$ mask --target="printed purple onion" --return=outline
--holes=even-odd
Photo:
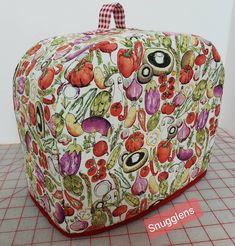
[[[148,180],[147,179],[142,177],[138,175],[137,176],[134,183],[131,188],[131,191],[133,195],[140,195],[145,193],[147,189],[148,184]]]
[[[177,138],[180,143],[181,143],[187,139],[190,134],[190,132],[191,132],[189,127],[187,126],[185,122],[184,121],[180,129],[177,134]]]
[[[103,136],[108,136],[108,134],[112,131],[112,127],[110,123],[107,119],[106,119],[102,117],[92,116],[84,120],[83,121],[81,125],[82,129],[82,130],[88,133],[93,133],[98,132]]]
[[[193,155],[193,150],[191,149],[185,149],[181,147],[180,148],[177,154],[177,158],[182,161],[185,161],[190,159]]]
[[[223,86],[221,85],[217,85],[216,87],[215,85],[213,92],[215,97],[219,97],[221,100],[221,98],[223,94]]]
[[[173,103],[175,106],[176,107],[180,106],[185,102],[186,98],[186,97],[182,91],[181,91],[174,97],[173,102]]]
[[[138,100],[142,93],[143,89],[142,85],[134,78],[132,81],[132,82],[128,88],[126,90],[126,96],[129,100],[134,101]]]
[[[88,226],[89,225],[87,221],[82,221],[78,219],[70,225],[70,228],[74,231],[78,231],[85,230]]]
[[[56,137],[56,132],[55,119],[55,115],[52,115],[47,124],[50,131],[53,137]]]

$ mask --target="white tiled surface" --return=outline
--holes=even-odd
[[[192,198],[198,198],[203,211],[203,216],[199,219],[191,222],[173,231],[169,232],[154,239],[149,239],[144,227],[143,218],[124,226],[122,226],[108,232],[87,237],[82,237],[75,239],[69,239],[65,237],[52,227],[33,204],[28,194],[26,184],[24,172],[24,165],[20,145],[0,145],[0,246],[20,245],[61,246],[71,245],[86,246],[104,246],[108,245],[117,246],[141,246],[186,245],[207,246],[211,245],[226,246],[235,245],[235,139],[220,128],[214,149],[214,154],[211,160],[210,166],[205,178],[200,181],[174,200],[145,217],[149,217],[159,212],[169,208],[174,204],[178,204]]]

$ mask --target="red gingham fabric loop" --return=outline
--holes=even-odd
[[[125,17],[124,10],[122,5],[118,3],[114,3],[116,4],[104,4],[101,9],[99,13],[99,19],[98,30],[103,29],[109,29],[111,20],[111,16],[113,12],[116,28],[126,29],[125,22]]]

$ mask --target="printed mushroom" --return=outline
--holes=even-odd
[[[178,131],[178,127],[176,125],[173,125],[169,126],[167,130],[168,130],[168,137],[166,138],[171,139],[172,139],[176,136]]]
[[[35,105],[36,111],[36,129],[38,134],[42,137],[44,137],[45,131],[45,127],[44,118],[43,111],[41,103],[37,101]]]
[[[124,167],[123,166],[124,159],[128,156],[128,152],[127,151],[123,151],[125,152],[121,153],[118,159],[118,164],[119,162],[120,167]]]
[[[151,66],[153,70],[153,74],[157,76],[158,76],[161,74],[169,74],[173,70],[174,62],[174,57],[171,51],[168,50],[163,48],[158,48],[156,49],[147,49],[144,55],[143,62]]]
[[[148,83],[151,79],[153,75],[153,71],[152,67],[148,64],[143,64],[138,71],[137,76],[138,81],[143,84],[144,84]]]
[[[97,197],[102,197],[112,189],[112,183],[111,185],[110,181],[106,180],[102,180],[104,181],[100,181],[99,184],[98,182],[94,188],[94,192]]]
[[[147,149],[143,148],[137,151],[133,152],[126,156],[123,162],[123,170],[125,173],[129,173],[137,170],[143,166],[146,162],[148,158],[148,153]]]

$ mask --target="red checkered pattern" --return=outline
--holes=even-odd
[[[125,17],[124,10],[121,4],[117,3],[115,4],[104,4],[101,9],[99,13],[99,19],[98,30],[100,30],[109,29],[110,27],[111,17],[113,12],[113,14],[115,22],[116,28],[120,28],[122,29],[126,28],[125,23]]]
[[[219,129],[216,139],[213,155],[210,164],[209,169],[205,177],[178,197],[167,204],[152,212],[145,217],[148,218],[173,206],[193,198],[197,198],[202,208],[203,213],[202,217],[166,234],[160,236],[154,239],[150,239],[147,234],[144,224],[144,218],[141,218],[133,222],[109,231],[94,235],[77,238],[67,238],[63,236],[49,224],[47,220],[34,205],[28,193],[25,175],[24,162],[22,154],[22,150],[19,144],[9,145],[0,145],[0,246],[27,246],[31,245],[40,246],[71,246],[75,245],[84,246],[118,246],[122,245],[131,246],[167,246],[212,245],[235,246],[235,138],[231,136],[223,130]]]

